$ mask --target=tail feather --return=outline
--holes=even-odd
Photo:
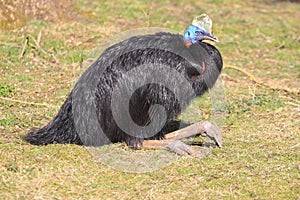
[[[71,97],[69,96],[59,111],[55,118],[44,127],[38,130],[33,131],[24,136],[24,139],[30,143],[34,145],[44,145],[56,143],[67,144],[72,143],[80,145],[82,145],[82,143],[76,131],[73,120],[72,111],[72,104]]]

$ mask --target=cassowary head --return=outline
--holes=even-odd
[[[207,14],[203,14],[202,15],[195,17],[191,25],[184,31],[184,35],[183,39],[186,46],[190,46],[192,44],[200,42],[203,40],[210,40],[212,41],[219,42],[217,38],[212,34],[212,21]]]

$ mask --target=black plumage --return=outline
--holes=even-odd
[[[145,139],[162,139],[166,133],[179,127],[179,123],[174,122],[175,118],[186,108],[192,99],[203,94],[214,85],[222,69],[222,58],[218,50],[213,46],[207,43],[201,42],[193,44],[189,47],[185,46],[180,34],[158,33],[153,35],[136,36],[114,45],[105,50],[102,54],[84,73],[76,84],[57,114],[45,127],[27,134],[24,139],[35,145],[44,145],[54,143],[71,143],[96,146],[107,144],[111,142],[121,142],[125,141],[127,145],[135,147]],[[154,132],[144,131],[142,127],[151,127]],[[126,115],[125,111],[129,111],[130,119]],[[129,103],[125,100],[124,99],[129,98]],[[154,105],[161,105],[161,108]],[[138,88],[136,84],[140,84]]]

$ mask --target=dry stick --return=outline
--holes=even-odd
[[[29,105],[43,106],[53,108],[58,108],[59,106],[52,105],[44,103],[40,103],[30,102],[18,100],[4,97],[0,97],[1,101],[2,100],[13,102],[24,104]]]
[[[28,41],[29,43],[29,38],[32,40],[35,45],[36,48],[40,50],[43,54],[48,55],[49,55],[49,53],[48,53],[39,45],[41,38],[41,32],[39,32],[38,39],[39,40],[35,40],[35,39],[32,35],[28,35],[26,38]],[[54,54],[50,54],[54,59],[58,64],[59,60]]]
[[[25,53],[26,49],[26,46],[28,46],[29,38],[27,37],[26,36],[25,40],[22,50],[19,56],[19,58],[23,57]]]
[[[39,45],[41,40],[42,32],[40,31],[37,38],[37,44]]]
[[[274,86],[270,84],[268,84],[262,81],[257,78],[252,74],[246,70],[235,66],[229,65],[225,65],[224,68],[225,70],[226,68],[233,69],[239,71],[243,73],[249,77],[251,81],[253,81],[258,84],[262,85],[269,88],[273,90],[282,90],[289,93],[296,95],[299,95],[300,93],[300,88],[299,90],[294,88],[291,89],[287,88],[281,88]]]
[[[30,38],[34,43],[37,48],[43,53],[46,55],[48,55],[48,53],[42,48],[41,47],[39,44],[32,35],[28,35],[27,37],[31,37]]]
[[[148,8],[147,11],[143,9],[142,10],[144,14],[147,19],[147,23],[146,27],[150,27],[150,13],[152,9],[152,3],[150,0],[147,7]]]

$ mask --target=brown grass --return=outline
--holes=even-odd
[[[79,10],[75,3],[71,0],[46,0],[48,1],[40,0],[0,0],[0,17],[1,21],[0,24],[0,28],[5,29],[11,29],[26,25],[26,23],[32,20],[42,20],[52,22],[56,22],[63,21],[67,19],[75,19],[79,17]]]

